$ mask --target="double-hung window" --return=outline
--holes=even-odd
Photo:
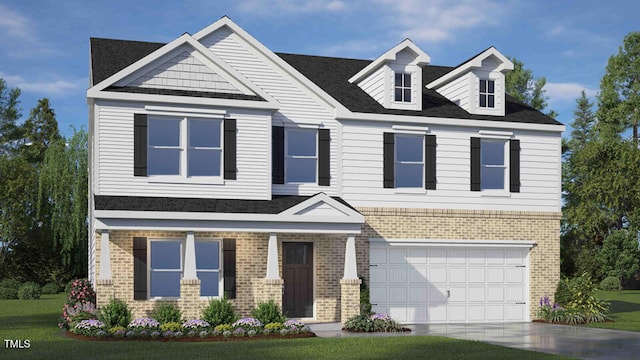
[[[318,129],[287,129],[285,135],[285,171],[287,183],[315,183],[317,180],[318,161],[317,148],[317,139]]]
[[[150,297],[180,297],[180,281],[183,270],[182,241],[176,240],[158,240],[150,242],[150,265],[149,269],[150,283]]]
[[[215,297],[220,295],[220,285],[221,281],[220,272],[220,257],[221,259],[220,245],[220,241],[200,240],[195,240],[196,266],[197,276],[201,282],[201,296],[208,296]]]
[[[484,108],[495,108],[495,80],[490,80],[480,79],[479,90],[479,107]]]
[[[222,165],[222,119],[158,117],[148,117],[147,175],[169,175],[189,177],[221,177]]]
[[[412,135],[396,134],[395,139],[395,188],[420,188],[424,187],[424,164],[424,152],[425,148],[424,143],[425,137],[420,135]]]
[[[412,102],[411,91],[411,74],[408,73],[396,72],[394,82],[394,98],[395,102],[399,102],[408,103]]]
[[[506,140],[492,139],[481,139],[481,190],[505,190],[507,183],[507,161]]]

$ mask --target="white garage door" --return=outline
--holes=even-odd
[[[372,241],[370,248],[370,294],[374,312],[390,314],[395,320],[404,323],[507,322],[528,321],[528,248],[516,247],[433,246],[425,244],[396,244]]]

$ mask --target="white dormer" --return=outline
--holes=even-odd
[[[435,90],[442,95],[472,114],[501,116],[505,116],[505,73],[513,69],[513,63],[495,48],[491,47],[458,66],[444,75],[428,84],[427,87]]]
[[[349,79],[349,83],[355,83],[383,106],[390,109],[413,110],[422,110],[422,67],[430,62],[430,57],[419,48],[409,39],[405,40],[376,59],[366,67]]]

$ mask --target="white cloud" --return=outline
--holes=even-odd
[[[580,96],[583,89],[588,97],[594,97],[597,93],[598,89],[591,89],[584,85],[577,83],[559,83],[547,82],[544,88],[546,91],[546,95],[549,96],[549,104],[555,104],[565,102],[574,102]]]
[[[10,88],[16,87],[20,88],[23,92],[37,94],[41,96],[54,96],[61,97],[73,93],[73,92],[83,88],[87,83],[87,79],[79,79],[72,81],[58,79],[49,81],[43,80],[27,80],[20,76],[14,75],[7,75],[0,72],[0,78],[3,78],[7,83]]]
[[[507,3],[499,3],[493,0],[464,1],[454,2],[447,0],[375,0],[389,16],[388,21],[394,24],[395,30],[401,33],[403,37],[408,37],[415,41],[437,43],[449,40],[454,37],[456,32],[475,28],[481,26],[494,26],[498,23],[497,19],[503,18],[509,7]]]
[[[60,51],[52,48],[46,43],[42,42],[37,35],[37,23],[17,11],[11,9],[4,5],[0,4],[0,31],[3,35],[0,38],[0,47],[2,47],[3,53],[11,57],[19,58],[56,54]]]
[[[21,14],[1,4],[0,5],[0,22],[0,30],[7,36],[31,41],[34,37],[30,32],[28,19]]]
[[[238,7],[242,12],[264,15],[277,12],[280,13],[305,13],[328,12],[333,12],[345,10],[347,6],[344,1],[336,0],[332,0],[328,1],[324,0],[249,0],[240,2]]]

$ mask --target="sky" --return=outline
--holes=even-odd
[[[465,1],[447,0],[236,0],[128,1],[80,0],[0,0],[0,76],[9,86],[21,88],[22,122],[41,98],[48,98],[55,111],[61,132],[69,137],[75,128],[88,127],[86,91],[89,86],[89,37],[95,37],[160,42],[169,42],[186,32],[193,34],[226,15],[274,52],[373,59],[408,37],[430,56],[432,65],[455,66],[493,45],[503,54],[516,57],[538,77],[545,77],[549,108],[559,112],[558,120],[567,125],[572,123],[576,100],[582,90],[594,101],[609,57],[617,53],[626,34],[640,30],[640,1],[596,0],[564,1],[482,0]]]

